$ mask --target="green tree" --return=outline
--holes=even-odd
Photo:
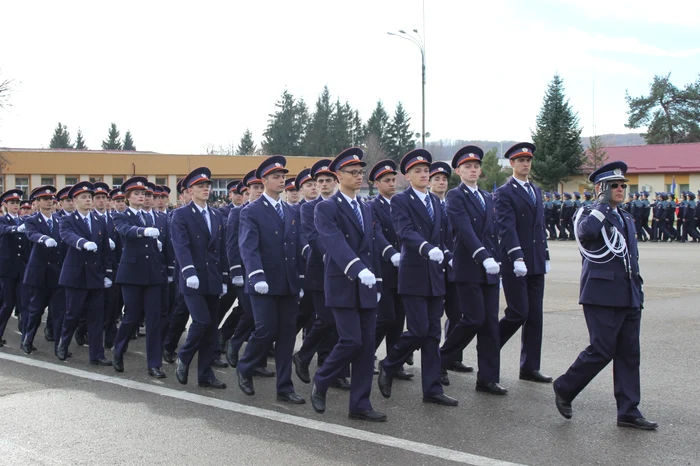
[[[256,145],[253,139],[252,132],[247,128],[240,141],[236,151],[236,155],[253,155],[256,151]]]
[[[122,150],[122,144],[120,140],[120,134],[115,123],[111,123],[107,139],[102,141],[101,146],[103,150]]]
[[[334,105],[334,111],[330,123],[330,131],[332,139],[333,156],[337,154],[351,146],[353,142],[352,136],[353,118],[353,111],[348,102],[341,104],[339,98]]]
[[[363,123],[359,115],[359,111],[355,110],[353,113],[352,124],[351,133],[352,131],[351,138],[352,141],[351,144],[353,147],[357,147],[361,145],[363,141],[365,141],[367,136]]]
[[[135,147],[132,135],[128,129],[125,134],[123,143],[122,148],[121,150],[128,151],[136,151],[136,147]]]
[[[647,127],[647,133],[642,135],[648,144],[661,144],[691,142],[700,142],[700,76],[696,82],[686,85],[683,89],[679,89],[670,82],[670,74],[664,77],[656,75],[651,83],[649,95],[633,98],[626,92],[625,98],[629,108],[628,113],[629,117],[625,127],[634,128]]]
[[[387,150],[388,146],[388,137],[387,130],[389,123],[389,116],[385,109],[381,100],[379,100],[369,119],[364,129],[365,138],[372,134],[377,136],[380,145],[383,150]]]
[[[559,75],[555,75],[545,94],[542,107],[536,121],[536,129],[532,133],[532,138],[537,148],[536,154],[533,160],[533,177],[546,189],[555,189],[559,183],[565,182],[572,177],[580,174],[584,159],[580,136],[581,132],[577,115],[569,105],[569,101],[565,98],[563,82]]]
[[[85,143],[82,133],[81,129],[79,128],[77,132],[77,134],[75,144],[75,149],[80,150],[88,150],[88,148]]]
[[[590,138],[589,143],[589,148],[585,155],[587,159],[587,169],[592,172],[594,171],[606,163],[608,159],[607,153],[603,142],[601,136],[597,135]]]
[[[494,185],[498,187],[504,184],[507,179],[512,175],[512,171],[511,167],[505,168],[500,165],[497,154],[499,148],[495,147],[486,152],[482,161],[482,175],[478,182],[478,186],[482,189],[491,192],[494,190]]]
[[[67,129],[66,125],[62,125],[60,121],[54,131],[54,133],[50,142],[49,147],[53,149],[60,149],[73,148],[70,135]]]
[[[327,85],[323,89],[316,102],[314,113],[311,115],[309,124],[304,137],[303,145],[305,153],[309,155],[323,157],[332,156],[334,151],[331,129],[331,122],[333,110],[330,100],[330,93]]]
[[[276,111],[269,115],[268,126],[263,134],[264,138],[262,145],[264,154],[303,155],[304,153],[302,144],[305,138],[306,130],[309,120],[308,109],[303,99],[296,101],[292,94],[285,90],[280,99],[275,103]]]
[[[417,147],[413,138],[413,133],[410,129],[410,118],[400,101],[397,105],[394,116],[389,123],[386,130],[388,143],[387,152],[390,158],[399,163],[403,155]]]

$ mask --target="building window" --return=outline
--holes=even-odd
[[[50,185],[54,185],[55,181],[55,179],[54,177],[50,177],[42,176],[41,179],[41,185],[43,186]]]
[[[117,189],[121,187],[121,186],[124,182],[124,177],[122,176],[114,176],[113,175],[112,180],[113,189]]]
[[[5,179],[4,175],[0,175],[0,193],[4,192],[5,190]]]
[[[79,177],[76,175],[66,175],[65,178],[65,184],[66,186],[71,185],[75,185],[77,182],[78,184]]]
[[[101,182],[103,181],[103,177],[101,176],[91,176],[90,175],[89,180],[90,183]]]
[[[677,184],[676,186],[676,190],[675,194],[679,196],[681,192],[688,191],[690,190],[689,185],[690,184]],[[672,191],[672,184],[666,184],[665,186],[666,192],[671,193]]]
[[[212,179],[212,188],[210,198],[215,199],[226,199],[227,195],[226,185],[232,180],[230,179]]]
[[[15,179],[15,188],[17,189],[21,189],[23,192],[23,198],[28,198],[29,190],[29,177],[23,176],[17,176]]]
[[[165,177],[156,177],[155,185],[163,186],[167,185],[167,178]]]
[[[628,187],[628,194],[632,195],[636,192],[638,192],[638,185],[634,184],[635,185],[631,184]]]

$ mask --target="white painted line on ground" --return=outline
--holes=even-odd
[[[11,361],[84,379],[106,383],[149,393],[243,414],[313,430],[399,449],[437,458],[475,466],[523,466],[523,465],[427,444],[339,425],[245,405],[229,401],[212,398],[192,393],[149,384],[86,371],[68,366],[55,364],[6,353],[0,353],[0,359]]]

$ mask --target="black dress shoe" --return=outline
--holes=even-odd
[[[400,380],[407,381],[409,381],[414,378],[414,374],[410,373],[409,373],[403,369],[399,369],[394,375],[394,377]]]
[[[232,345],[230,341],[227,343],[226,350],[226,358],[228,363],[231,367],[236,368],[238,364],[239,359],[239,355],[237,351],[234,351],[233,345]]]
[[[0,339],[0,347],[2,347],[7,344],[7,341],[3,339]]]
[[[315,382],[312,386],[311,397],[311,403],[314,411],[321,414],[325,412],[326,406],[326,393],[320,393],[317,389]]]
[[[20,344],[20,348],[27,354],[31,354],[31,353],[33,349],[33,345],[25,340],[25,341]]]
[[[495,395],[506,395],[509,391],[497,383],[493,382],[482,382],[477,379],[476,386],[476,391],[487,393]]]
[[[275,377],[275,372],[271,371],[265,367],[259,367],[253,369],[252,374],[254,376],[256,376],[268,378]]]
[[[86,334],[85,336],[83,333],[77,332],[75,334],[75,338],[76,344],[78,344],[80,346],[84,346],[87,342]]]
[[[73,354],[72,352],[68,351],[66,351],[66,358],[72,358]]]
[[[162,371],[160,367],[152,367],[154,368],[149,368],[148,371],[149,376],[159,379],[166,378],[166,374]]]
[[[226,368],[228,367],[228,363],[223,361],[219,358],[215,359],[214,359],[211,364],[212,367],[221,368]]]
[[[101,358],[101,359],[94,360],[90,360],[90,364],[92,365],[105,366],[112,366],[113,362],[112,361],[105,358]]]
[[[105,341],[104,345],[105,349],[112,349],[114,345],[114,343],[110,341]]]
[[[464,364],[460,361],[453,361],[447,368],[447,370],[463,373],[469,373],[474,371],[474,368],[472,366],[468,366]]]
[[[176,373],[176,377],[179,383],[185,385],[188,383],[188,378],[189,366],[185,365],[178,357],[177,364]]]
[[[56,341],[54,339],[53,331],[50,326],[45,326],[44,333],[45,339],[50,342]]]
[[[644,430],[654,430],[658,428],[658,423],[648,420],[643,417],[642,417],[632,419],[628,418],[621,418],[617,420],[617,425],[621,427],[629,427]]]
[[[406,360],[405,363],[411,366],[415,365],[414,364],[414,356],[412,352]]]
[[[337,378],[331,382],[331,387],[342,390],[349,390],[351,389],[351,385],[347,378]]]
[[[440,371],[440,381],[441,385],[445,386],[449,386],[450,382],[447,371],[448,370],[442,369]]]
[[[204,388],[220,389],[224,389],[226,388],[226,384],[215,377],[213,377],[213,378],[207,381],[202,381],[201,379],[198,383],[198,386]]]
[[[555,405],[559,412],[563,417],[567,419],[571,419],[573,414],[571,403],[570,401],[566,401],[559,393],[557,389],[556,384],[553,384],[553,388],[555,395]]]
[[[120,373],[124,372],[124,369],[123,356],[118,356],[114,355],[113,363],[112,365],[116,372]]]
[[[64,361],[68,357],[67,354],[68,353],[67,348],[59,344],[59,345],[56,351],[56,354],[59,360]]]
[[[171,364],[175,363],[177,358],[177,354],[174,352],[167,352],[167,351],[163,353],[163,359],[166,363]]]
[[[458,406],[459,402],[455,399],[443,394],[436,394],[438,395],[423,396],[423,403],[431,403],[443,406],[452,406],[450,407]]]
[[[391,376],[387,375],[386,371],[384,369],[384,359],[378,363],[379,372],[378,381],[379,390],[383,397],[387,398],[391,398],[392,389],[392,385],[393,381]]]
[[[238,385],[242,392],[246,395],[251,396],[255,395],[255,392],[252,377],[247,377],[243,376],[237,368],[236,372],[238,380]]]
[[[363,420],[371,422],[387,422],[387,415],[383,413],[373,410],[368,410],[366,411],[354,412],[350,412],[348,416],[351,419]]]
[[[270,348],[266,353],[266,357],[270,359],[274,359],[275,357],[274,348]]]
[[[288,393],[277,393],[277,400],[293,404],[305,404],[305,399],[293,391]]]
[[[309,364],[302,361],[297,352],[293,356],[293,363],[295,368],[295,372],[297,376],[303,383],[308,384],[310,383]]]
[[[553,379],[549,376],[545,375],[538,370],[526,371],[528,370],[520,370],[519,378],[522,380],[537,382],[542,383],[551,383]]]

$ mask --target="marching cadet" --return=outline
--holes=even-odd
[[[105,366],[111,366],[113,362],[105,358],[103,341],[104,289],[112,286],[112,275],[111,252],[106,224],[102,218],[91,212],[94,184],[87,182],[80,182],[72,187],[67,195],[74,202],[75,211],[62,217],[59,224],[61,238],[67,244],[68,248],[59,279],[59,284],[65,287],[66,309],[58,346],[56,352],[58,358],[62,361],[66,359],[70,342],[81,318],[85,318],[88,332],[90,363]]]
[[[597,203],[583,211],[577,225],[578,238],[583,258],[580,299],[590,336],[590,344],[578,357],[565,374],[556,379],[553,385],[556,406],[562,416],[569,420],[572,416],[572,401],[612,359],[618,426],[649,430],[657,429],[658,424],[644,418],[638,408],[640,400],[640,324],[644,298],[638,260],[638,252],[633,220],[630,215],[619,210],[619,206],[625,199],[627,164],[618,161],[604,165],[590,175],[589,180],[596,185]]]
[[[61,189],[57,192],[56,196],[59,201],[60,205],[60,210],[56,211],[60,218],[61,217],[68,215],[74,212],[75,208],[73,199],[71,199],[68,195],[73,185],[68,185]]]
[[[113,221],[122,243],[122,250],[116,280],[121,287],[124,304],[124,314],[114,341],[113,359],[115,372],[124,372],[123,357],[135,328],[144,314],[146,323],[146,356],[149,375],[156,378],[165,378],[165,373],[161,370],[163,346],[162,339],[162,288],[166,282],[167,270],[161,252],[164,247],[160,239],[160,230],[142,209],[148,184],[147,178],[142,177],[132,177],[121,186],[121,191],[125,193],[130,206],[126,211],[115,215]]]
[[[241,258],[239,246],[240,216],[242,209],[248,206],[250,202],[255,202],[262,195],[264,188],[261,179],[257,178],[255,169],[247,173],[237,188],[242,195],[250,191],[247,201],[238,208],[232,209],[227,220],[226,229],[226,252],[228,260],[230,278],[242,309],[242,313],[238,319],[234,331],[227,344],[226,351],[226,358],[229,364],[234,368],[238,366],[240,349],[245,341],[248,340],[255,327],[255,323],[251,301],[245,286],[246,269]],[[258,367],[253,369],[253,375],[263,377],[274,377],[275,373],[267,369],[267,358],[264,358]]]
[[[179,269],[179,288],[192,320],[185,343],[179,351],[176,373],[176,377],[181,384],[187,384],[190,364],[198,352],[198,386],[219,389],[225,389],[227,385],[216,378],[211,368],[214,352],[217,346],[216,332],[219,296],[227,291],[224,274],[226,265],[225,255],[224,220],[220,214],[207,206],[212,184],[210,170],[204,166],[194,170],[183,179],[182,188],[191,192],[192,201],[184,207],[173,211],[171,226],[171,238]]]
[[[549,236],[548,237],[549,240],[557,240],[557,235],[555,227],[556,222],[552,222],[553,208],[552,194],[548,192],[543,193],[544,201],[544,205],[545,225],[548,231]]]
[[[27,316],[25,299],[27,295],[22,284],[28,260],[30,256],[30,243],[25,234],[25,219],[19,216],[20,202],[23,191],[19,189],[11,189],[0,195],[0,202],[7,212],[5,215],[0,216],[0,285],[2,296],[0,308],[0,347],[7,343],[3,338],[4,332],[14,309],[17,307],[20,331],[23,331],[21,318]]]
[[[446,251],[452,251],[454,246],[452,228],[446,211],[446,197],[449,180],[452,170],[449,164],[441,161],[431,163],[429,179],[430,183],[430,192],[438,197],[443,216],[443,227],[445,231],[445,247]],[[450,334],[455,325],[460,321],[462,313],[460,308],[456,285],[453,279],[453,268],[449,263],[445,268],[446,288],[444,309],[447,319],[445,325],[445,339]],[[473,372],[473,367],[464,364],[461,352],[453,356],[448,365],[443,364],[443,370],[441,370],[441,384],[450,385],[446,370],[464,373]]]
[[[58,219],[51,212],[56,192],[56,187],[47,185],[39,187],[32,191],[31,198],[37,201],[39,209],[37,214],[28,218],[25,224],[25,233],[29,241],[36,244],[31,253],[24,276],[24,285],[29,287],[28,317],[22,342],[21,349],[29,355],[34,349],[33,342],[40,323],[43,312],[47,306],[51,306],[51,314],[47,316],[46,326],[53,326],[52,334],[60,335],[63,322],[66,301],[63,287],[59,285],[59,278],[67,247],[60,237]],[[59,342],[54,339],[54,353]]]
[[[557,192],[553,192],[552,210],[550,223],[549,227],[549,231],[555,231],[555,236],[550,239],[554,240],[563,237],[564,233],[563,228],[560,222],[561,210],[562,207],[561,194]],[[558,235],[556,233],[558,229]]]
[[[346,371],[349,364],[352,370],[349,403],[349,418],[377,422],[386,422],[387,415],[374,410],[370,401],[375,343],[376,308],[381,296],[381,271],[379,265],[378,245],[375,241],[381,233],[379,224],[374,221],[372,207],[360,201],[356,194],[361,187],[366,164],[362,161],[363,151],[358,148],[350,148],[342,152],[327,166],[339,181],[339,191],[328,199],[319,202],[315,208],[315,224],[319,240],[326,247],[324,261],[324,284],[325,304],[332,312],[340,339],[314,376],[311,394],[312,407],[318,413],[324,413],[326,408],[326,393],[331,384]],[[324,173],[316,177],[323,195],[325,184],[319,181],[330,174]]]
[[[319,197],[316,188],[316,183],[311,174],[311,168],[302,169],[294,180],[295,186],[301,197],[300,201],[294,205],[302,219],[301,209],[303,205],[307,203],[315,200]],[[302,287],[305,291],[304,297],[300,299],[298,315],[297,316],[297,333],[301,330],[304,337],[308,334],[314,322],[315,316],[313,298],[312,294],[306,285],[306,273],[303,280]],[[304,230],[303,220],[302,222],[302,236],[305,246],[302,254],[307,261],[310,254],[309,250],[310,246]],[[324,346],[323,355],[325,357],[335,343]],[[313,209],[312,211],[312,224],[313,222]]]
[[[311,202],[319,197],[319,195],[316,181],[312,174],[312,169],[305,168],[296,176],[295,182],[297,189],[300,193],[302,198],[299,203]]]
[[[564,192],[563,194],[564,200],[561,207],[560,216],[560,234],[559,241],[574,240],[573,221],[573,216],[576,209],[570,193]]]
[[[33,214],[33,210],[34,210],[33,204],[31,200],[21,200],[20,203],[20,208],[19,215],[22,217],[27,217]]]
[[[292,356],[296,374],[301,381],[306,384],[311,382],[309,371],[309,366],[315,354],[320,351],[322,345],[330,348],[329,354],[338,342],[338,335],[332,309],[327,306],[324,291],[324,256],[326,252],[325,244],[321,238],[315,224],[315,209],[317,205],[330,197],[337,178],[330,168],[332,160],[328,159],[321,159],[312,166],[309,174],[300,172],[300,176],[308,176],[313,180],[320,178],[332,178],[334,182],[323,183],[324,192],[318,198],[301,205],[301,222],[302,232],[309,251],[305,266],[304,280],[305,300],[308,296],[310,300],[310,314],[315,317],[299,351]],[[349,390],[351,386],[347,379],[348,374],[347,365],[345,370],[338,374],[337,378],[331,381],[331,387]],[[328,354],[319,363],[320,368]]]
[[[396,372],[415,350],[421,349],[423,402],[446,406],[458,406],[458,401],[444,394],[440,378],[439,344],[441,337],[440,321],[443,311],[443,303],[445,292],[445,267],[451,258],[451,253],[445,249],[445,230],[442,211],[438,198],[428,191],[430,167],[432,162],[432,155],[424,149],[416,149],[403,156],[400,165],[401,172],[409,180],[410,186],[404,191],[395,195],[391,202],[391,217],[401,245],[401,254],[398,279],[398,288],[406,311],[407,330],[379,365],[378,383],[381,394],[388,399],[391,395],[393,378]]]
[[[168,214],[168,208],[169,198],[171,191],[169,187],[164,185],[158,185],[158,190],[159,194],[155,200],[156,202],[154,208],[155,211],[159,213]]]
[[[669,193],[666,208],[667,209],[666,218],[667,229],[671,232],[671,241],[677,240],[678,232],[674,226],[676,219],[676,212],[677,204],[675,200],[675,193]]]
[[[396,181],[397,169],[396,164],[393,160],[387,159],[378,162],[370,171],[368,178],[377,189],[378,195],[369,204],[372,208],[373,220],[378,223],[384,237],[390,247],[382,254],[391,252],[388,260],[381,261],[382,292],[377,308],[377,320],[375,334],[375,352],[384,340],[387,354],[398,341],[404,329],[405,323],[405,310],[398,289],[398,269],[400,262],[400,255],[401,245],[393,225],[391,217],[391,201],[396,191]],[[400,380],[411,380],[415,374],[408,373],[402,365],[396,372],[394,377]]]
[[[582,204],[581,199],[581,195],[578,191],[574,191],[573,194],[574,198],[573,202],[575,211],[579,209],[580,208]]]
[[[462,351],[476,335],[478,339],[477,349],[479,369],[477,375],[476,390],[495,395],[505,395],[508,391],[499,385],[500,355],[498,320],[499,306],[499,277],[500,267],[497,261],[497,231],[492,197],[487,192],[479,189],[477,183],[481,173],[481,164],[485,153],[478,146],[466,146],[457,151],[451,162],[462,182],[458,187],[449,191],[447,197],[447,213],[454,237],[453,257],[451,266],[459,302],[468,304],[461,307],[461,317],[452,322],[452,329],[440,350],[441,364],[445,370],[455,358],[461,357]]]
[[[261,197],[241,210],[239,232],[239,246],[241,258],[247,274],[245,281],[245,291],[249,294],[253,312],[255,327],[236,369],[239,388],[247,395],[255,395],[252,377],[254,369],[261,366],[273,341],[276,370],[277,400],[302,405],[306,400],[295,392],[291,376],[292,356],[296,334],[296,320],[299,296],[303,296],[300,277],[303,273],[301,230],[298,213],[279,198],[285,189],[286,159],[282,156],[267,157],[255,171],[255,178],[262,180],[264,191]]]
[[[224,217],[224,218],[228,218],[230,211],[234,208],[241,205],[242,201],[242,197],[237,191],[237,186],[241,179],[234,179],[229,181],[226,186],[229,203],[219,209]]]
[[[501,260],[502,283],[507,306],[505,310],[505,316],[499,321],[499,341],[501,349],[518,329],[522,328],[522,341],[519,379],[550,384],[553,379],[540,372],[543,319],[543,302],[545,274],[549,272],[549,254],[544,224],[544,214],[541,199],[541,191],[529,179],[532,162],[536,148],[533,144],[524,142],[514,145],[504,154],[513,169],[513,176],[493,194],[500,244],[499,256]]]
[[[642,217],[644,206],[639,193],[635,191],[633,199],[630,206],[630,212],[634,220],[635,224],[635,229],[637,233],[637,239],[640,241],[645,241],[647,240],[645,232],[642,226]]]
[[[686,242],[686,235],[688,235],[692,238],[693,242],[697,242],[700,237],[697,230],[696,213],[697,206],[695,199],[696,198],[695,194],[691,192],[687,192],[688,201],[687,199],[684,212],[683,233],[683,242]]]
[[[588,191],[584,191],[584,199],[581,204],[583,206],[587,206],[592,204],[593,203],[592,198],[592,194]]]
[[[291,177],[285,180],[285,192],[286,202],[290,205],[297,205],[300,199],[300,194],[295,184],[295,177]]]
[[[109,196],[113,203],[114,211],[121,213],[125,212],[128,207],[125,201],[125,194],[121,191],[121,187],[111,190]]]

